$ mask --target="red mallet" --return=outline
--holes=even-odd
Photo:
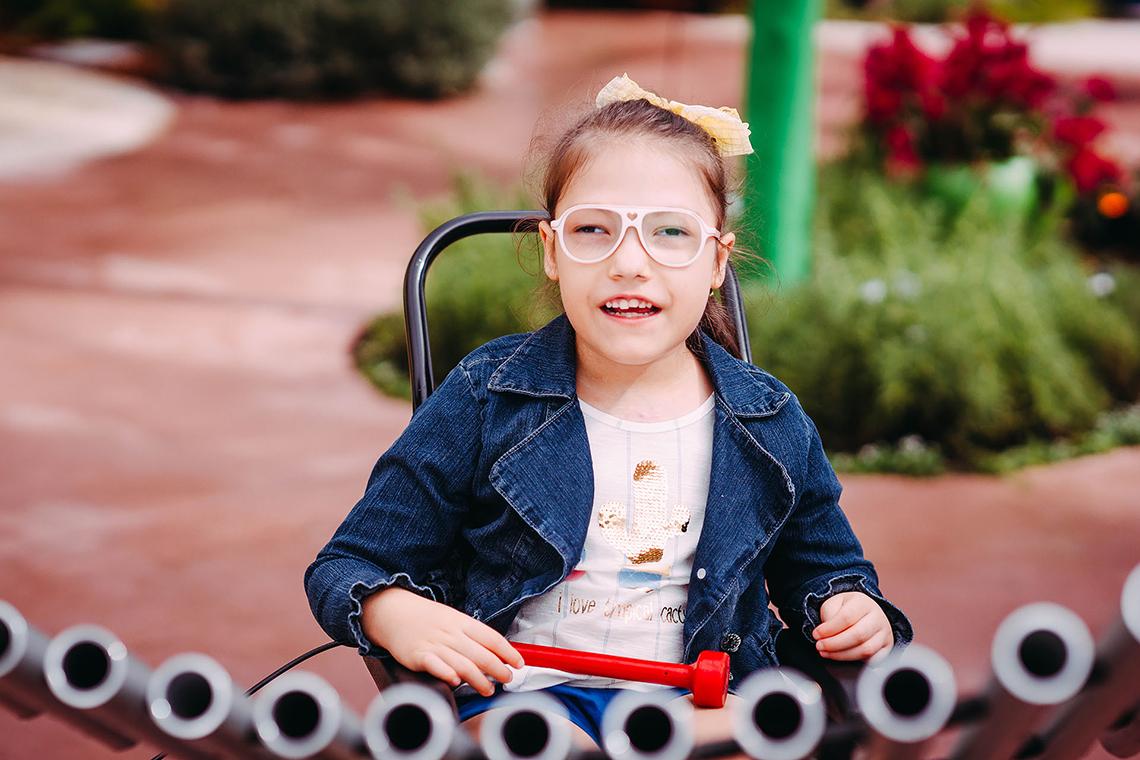
[[[550,668],[577,674],[637,681],[686,688],[692,692],[694,703],[701,707],[723,707],[727,697],[730,661],[728,654],[721,652],[702,651],[693,665],[660,662],[571,650],[531,644],[511,643],[523,657],[527,665]]]

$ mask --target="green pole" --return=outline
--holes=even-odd
[[[753,37],[746,104],[755,152],[746,162],[745,207],[749,228],[755,232],[760,254],[771,263],[782,284],[794,284],[803,280],[810,271],[810,233],[815,191],[814,136],[814,50],[813,31],[820,14],[821,0],[752,0]],[[744,272],[753,279],[761,276],[762,268],[754,267]]]

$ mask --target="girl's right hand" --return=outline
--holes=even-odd
[[[362,606],[362,627],[367,638],[390,653],[400,663],[411,670],[426,672],[454,686],[465,681],[483,696],[492,696],[495,687],[486,676],[490,675],[502,683],[510,682],[511,672],[507,666],[522,667],[523,658],[500,633],[464,613],[400,587],[390,587],[367,597]]]

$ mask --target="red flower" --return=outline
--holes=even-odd
[[[1059,141],[1080,149],[1086,146],[1106,129],[1105,123],[1095,117],[1077,115],[1058,118],[1054,123],[1053,128],[1054,137]]]
[[[888,130],[884,138],[887,149],[887,162],[888,172],[892,174],[908,174],[922,167],[922,162],[916,149],[913,137],[907,129],[901,126],[896,126]]]
[[[1116,99],[1116,92],[1112,83],[1107,79],[1100,77],[1090,77],[1082,83],[1084,92],[1096,101],[1109,102]]]
[[[896,91],[880,89],[876,89],[867,93],[867,99],[868,115],[872,122],[881,125],[894,120],[897,115],[902,104],[902,96]]]
[[[935,122],[943,119],[947,111],[947,103],[945,97],[940,93],[933,91],[926,91],[921,94],[920,99],[923,112],[928,119]]]
[[[890,170],[919,168],[926,162],[947,161],[1000,160],[1018,153],[1052,151],[1056,162],[1067,164],[1083,189],[1117,173],[1116,167],[1091,151],[1091,144],[1106,127],[1100,121],[1079,115],[1073,106],[1062,106],[1060,120],[1055,117],[1062,100],[1055,79],[1032,66],[1027,44],[1014,38],[1008,24],[978,7],[969,13],[953,36],[951,47],[943,60],[936,60],[919,50],[906,27],[895,27],[890,39],[869,49],[864,63],[866,108],[863,124]],[[1091,97],[1111,97],[1111,86],[1104,79],[1091,79],[1084,84]]]
[[[1086,149],[1080,149],[1074,153],[1067,163],[1067,168],[1073,178],[1079,193],[1087,193],[1096,190],[1099,185],[1106,183],[1119,182],[1121,175],[1119,167],[1090,150]]]

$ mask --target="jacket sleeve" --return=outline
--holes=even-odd
[[[467,372],[461,364],[451,372],[437,390],[418,408],[407,428],[375,465],[362,500],[357,503],[305,573],[305,585],[312,612],[323,629],[333,640],[356,643],[361,654],[376,656],[387,654],[365,637],[360,621],[362,604],[366,596],[395,584],[445,604],[455,601],[446,597],[451,584],[441,582],[455,567],[453,548],[471,502],[471,486],[481,448],[481,410]]]
[[[816,427],[794,401],[794,407],[785,411],[801,414],[806,439],[792,444],[800,448],[798,455],[787,458],[798,463],[796,471],[790,474],[796,489],[792,510],[774,545],[765,567],[770,597],[780,611],[781,617],[791,629],[798,627],[810,642],[813,629],[821,622],[819,607],[828,598],[842,592],[859,591],[871,596],[884,611],[892,628],[896,645],[905,645],[913,639],[913,630],[906,616],[880,593],[875,567],[863,556],[862,548],[838,502],[842,487],[825,455]]]

